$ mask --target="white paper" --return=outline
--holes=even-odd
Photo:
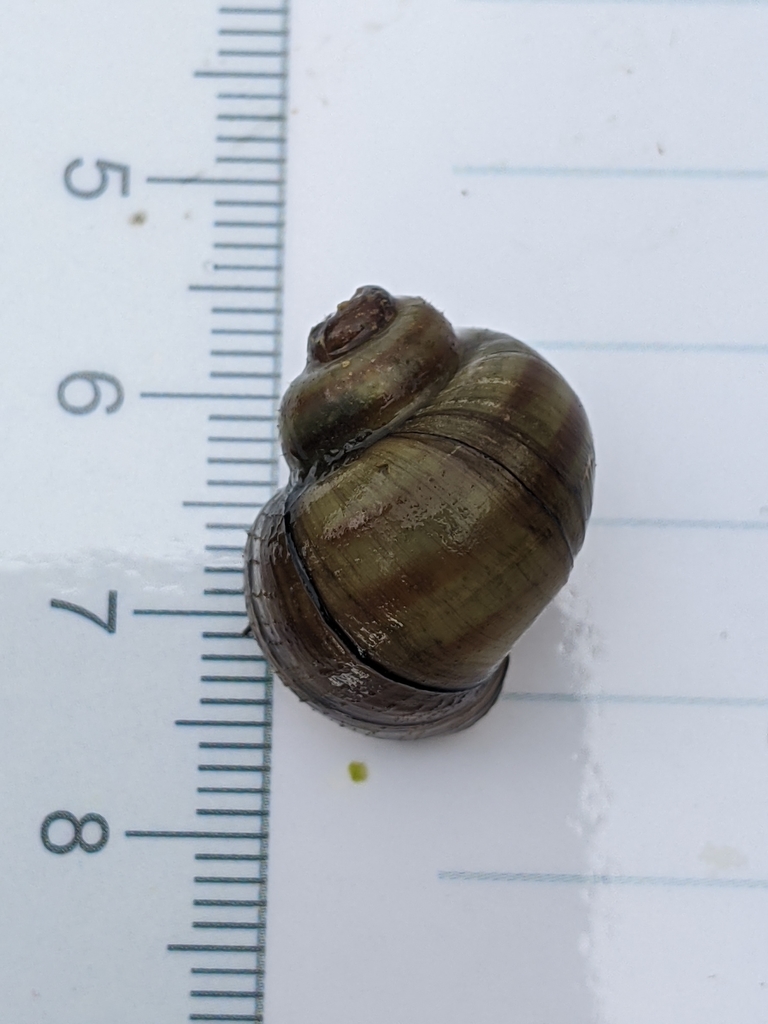
[[[276,1021],[576,1024],[715,1024],[728,1019],[758,1024],[768,1012],[766,655],[765,602],[768,573],[768,434],[765,257],[766,218],[765,7],[760,5],[465,2],[298,3],[293,11],[285,373],[299,371],[305,329],[363,282],[426,296],[458,324],[497,327],[540,347],[579,391],[593,424],[597,454],[595,517],[567,589],[515,648],[503,698],[482,723],[456,737],[408,745],[358,738],[320,720],[281,689],[277,691],[267,1006]],[[344,773],[349,760],[366,761],[370,780],[355,787]]]

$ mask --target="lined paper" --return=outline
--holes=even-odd
[[[422,294],[458,325],[497,327],[533,344],[565,374],[584,401],[594,427],[598,464],[594,517],[570,583],[515,648],[502,699],[485,720],[457,737],[406,744],[360,738],[325,721],[279,688],[276,697],[266,1010],[273,1022],[523,1024],[762,1024],[768,1011],[768,643],[764,621],[768,592],[768,352],[765,265],[768,201],[765,38],[768,8],[764,2],[532,2],[528,0],[384,0],[364,5],[316,0],[293,7],[286,285],[286,381],[302,368],[307,330],[362,283],[380,283],[396,294]],[[367,764],[368,781],[354,784],[346,771],[350,760]]]

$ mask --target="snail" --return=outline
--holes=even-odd
[[[511,647],[564,584],[583,541],[592,502],[594,455],[590,428],[581,402],[558,372],[534,350],[507,335],[488,330],[455,331],[442,314],[419,297],[393,297],[382,288],[366,285],[309,333],[307,367],[288,388],[280,409],[280,439],[290,471],[289,484],[266,504],[249,532],[245,552],[245,595],[251,630],[276,673],[303,700],[341,724],[372,735],[397,738],[432,736],[467,728],[488,712],[500,693]]]

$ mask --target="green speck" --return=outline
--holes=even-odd
[[[361,783],[366,781],[368,777],[368,766],[363,762],[353,761],[349,763],[348,768],[349,776],[354,783]]]

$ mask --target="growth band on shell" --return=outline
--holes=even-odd
[[[307,366],[286,392],[280,410],[281,443],[292,474],[288,486],[269,501],[249,532],[245,555],[246,603],[252,631],[277,674],[300,698],[343,725],[377,736],[412,738],[448,733],[471,725],[488,711],[500,693],[510,648],[564,584],[583,541],[592,501],[594,462],[592,436],[583,406],[560,374],[534,350],[505,334],[477,329],[456,332],[439,312],[420,298],[393,297],[380,287],[366,286],[309,333]]]

